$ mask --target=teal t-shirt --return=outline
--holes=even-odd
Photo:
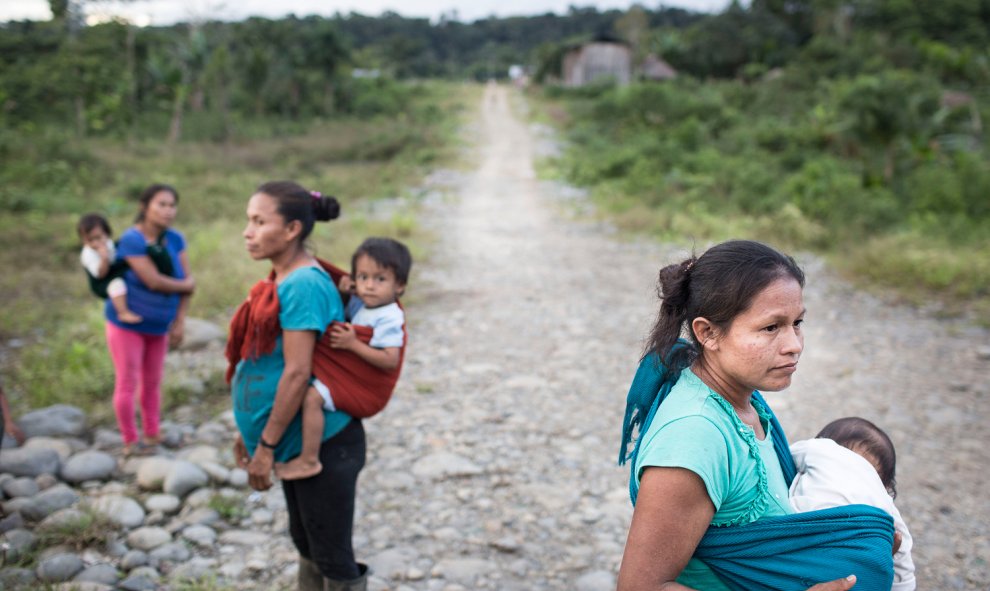
[[[709,388],[689,369],[685,369],[658,411],[643,439],[636,463],[637,483],[645,467],[676,467],[691,470],[702,479],[715,509],[711,525],[724,526],[753,522],[761,517],[793,513],[788,501],[788,489],[773,445],[768,411],[753,401],[766,433],[765,440],[758,440],[752,429],[741,421],[728,402]],[[729,591],[728,587],[700,560],[692,558],[676,581],[682,584],[704,591]],[[755,460],[753,452],[759,455],[760,461]]]
[[[253,453],[273,407],[278,384],[285,367],[281,334],[271,354],[262,356],[255,360],[246,359],[239,362],[234,375],[231,388],[234,417],[249,453]],[[312,330],[322,335],[332,321],[344,321],[343,305],[339,293],[326,272],[321,268],[309,266],[294,270],[277,287],[280,308],[279,319],[282,330]],[[301,452],[302,436],[300,411],[288,426],[274,452],[275,460],[281,462],[290,460]],[[325,423],[322,441],[328,439],[346,426],[352,417],[341,411],[331,412],[325,411]]]

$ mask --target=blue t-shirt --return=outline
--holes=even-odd
[[[231,389],[234,417],[249,453],[253,453],[273,407],[279,381],[285,368],[282,339],[279,334],[274,351],[255,360],[245,359],[239,362],[232,381]],[[280,308],[279,320],[282,330],[312,330],[322,335],[332,321],[344,321],[343,305],[339,294],[328,274],[321,268],[308,266],[294,270],[277,287]],[[281,462],[290,460],[301,452],[302,439],[301,412],[299,412],[287,427],[274,452],[275,460]],[[328,439],[346,426],[352,417],[341,411],[324,411],[325,424],[322,440]]]
[[[177,314],[181,295],[173,293],[163,293],[150,290],[133,270],[128,269],[123,277],[127,288],[127,305],[130,310],[143,317],[142,322],[134,324],[121,323],[110,299],[106,300],[105,315],[108,321],[122,328],[145,334],[158,335],[166,334]],[[117,249],[117,259],[123,259],[130,256],[146,256],[149,243],[141,232],[132,227],[122,233]],[[183,235],[177,231],[170,228],[165,230],[163,244],[171,259],[175,278],[180,279],[186,277],[179,257],[186,247]]]
[[[759,416],[767,437],[758,441],[752,428],[742,422],[726,400],[713,391],[688,368],[682,371],[678,380],[662,404],[644,436],[636,462],[636,485],[647,467],[674,467],[688,469],[701,477],[715,510],[711,525],[719,527],[752,522],[763,517],[793,513],[788,498],[788,488],[773,445],[769,411],[753,399],[752,403]],[[700,560],[692,557],[676,581],[692,588],[707,591],[728,591],[728,587]]]

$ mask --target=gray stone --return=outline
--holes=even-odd
[[[192,525],[183,529],[181,533],[181,537],[201,547],[210,547],[217,541],[217,534],[215,530],[205,525]]]
[[[473,476],[482,474],[483,470],[473,462],[462,456],[447,452],[436,452],[420,459],[412,467],[413,474],[420,477],[439,479],[447,477],[454,477]]]
[[[114,589],[113,585],[89,581],[78,581],[74,578],[72,582],[61,583],[53,586],[53,591],[113,591]]]
[[[212,343],[225,342],[227,335],[226,330],[211,322],[199,318],[187,317],[185,321],[183,341],[179,347],[179,351],[191,351],[204,348]]]
[[[168,531],[159,527],[141,527],[129,533],[127,537],[127,542],[129,546],[140,550],[149,551],[171,541],[171,536]]]
[[[117,568],[110,564],[104,563],[100,563],[87,567],[73,578],[73,581],[98,583],[111,586],[116,584],[118,578],[118,573]]]
[[[122,438],[119,431],[102,428],[97,428],[93,433],[93,446],[98,449],[114,449],[122,443]]]
[[[496,565],[488,560],[473,558],[448,558],[440,560],[433,568],[431,573],[435,576],[440,576],[449,581],[470,585],[474,583],[477,577],[486,576],[497,570]]]
[[[179,565],[170,573],[169,577],[171,581],[197,580],[203,577],[211,574],[216,570],[217,564],[216,560],[200,557],[196,557],[185,563]]]
[[[36,540],[35,534],[28,530],[24,529],[14,529],[5,533],[2,539],[8,546],[6,558],[11,562],[15,562],[22,556],[23,556],[34,547]]]
[[[128,529],[138,527],[144,522],[145,512],[138,502],[131,498],[119,495],[106,495],[92,500],[90,506],[96,511],[121,526]]]
[[[174,495],[166,494],[156,494],[148,497],[145,501],[145,508],[149,511],[155,511],[170,515],[178,511],[181,507],[181,499]]]
[[[37,577],[42,581],[51,583],[67,581],[83,569],[84,565],[82,559],[75,554],[61,553],[52,556],[40,561],[36,570]]]
[[[240,468],[234,468],[230,470],[228,478],[228,483],[232,486],[240,488],[245,488],[248,484],[248,475],[246,471]]]
[[[141,488],[147,490],[157,490],[161,488],[165,479],[172,467],[174,460],[161,457],[151,457],[141,461],[136,474],[137,485]]]
[[[259,546],[270,540],[271,535],[263,532],[244,530],[230,530],[220,534],[219,539],[220,543],[245,546]]]
[[[201,488],[194,491],[185,498],[184,503],[185,507],[190,508],[200,508],[209,506],[212,499],[217,494],[215,490],[208,488]]]
[[[183,461],[176,461],[167,474],[163,483],[163,489],[165,493],[181,497],[196,489],[204,486],[208,484],[209,478],[206,473],[199,467],[191,462]]]
[[[368,564],[377,576],[389,578],[401,578],[411,564],[418,558],[418,554],[414,549],[407,547],[388,548],[376,555],[369,557]]]
[[[122,591],[155,591],[158,587],[156,581],[158,577],[151,577],[143,575],[132,575],[119,582],[117,587]]]
[[[85,446],[78,447],[78,441],[77,440],[43,436],[34,437],[26,441],[23,447],[30,449],[50,449],[56,452],[60,458],[60,463],[64,463],[75,451],[81,451]],[[74,446],[73,442],[77,443]]]
[[[0,589],[13,589],[25,588],[35,582],[37,578],[34,571],[30,569],[17,567],[11,567],[0,570]]]
[[[129,550],[121,559],[120,564],[121,570],[130,571],[138,567],[148,565],[148,556],[144,551],[138,550]]]
[[[18,424],[27,437],[45,436],[60,437],[70,436],[75,437],[81,437],[85,435],[86,429],[86,417],[84,412],[77,407],[61,404],[52,406],[28,412],[20,417]]]
[[[216,447],[205,445],[194,445],[183,449],[176,455],[177,459],[185,460],[195,464],[212,463],[216,463],[220,461],[219,453]]]
[[[201,525],[209,525],[221,520],[219,513],[215,510],[207,507],[201,507],[193,510],[184,516],[183,520],[190,525],[200,524]]]
[[[0,455],[0,472],[4,472],[19,476],[29,476],[33,477],[45,473],[55,474],[59,471],[60,461],[58,453],[52,449],[36,447],[24,447],[2,451]]]
[[[105,480],[112,476],[116,468],[116,461],[111,455],[100,451],[91,450],[79,453],[69,458],[62,467],[61,474],[63,479],[71,483],[78,483],[93,480]]]
[[[8,513],[3,519],[0,519],[0,533],[5,533],[15,529],[24,528],[24,520],[19,512]]]
[[[191,552],[183,543],[177,542],[170,542],[156,548],[149,553],[150,558],[154,560],[171,562],[175,563],[187,561],[191,556]]]
[[[575,585],[576,591],[614,591],[616,582],[611,572],[600,570],[587,573],[581,576],[576,580]]]
[[[50,473],[44,473],[35,477],[35,480],[41,490],[46,490],[53,487],[59,483],[59,481],[56,477],[54,472]]]
[[[220,464],[211,462],[199,462],[197,464],[208,476],[213,483],[222,484],[226,483],[228,481],[230,474],[230,470]]]
[[[55,511],[69,507],[78,502],[79,496],[70,488],[62,483],[41,492],[29,499],[30,503],[22,507],[20,511],[27,520],[34,521],[40,521]]]
[[[79,510],[71,507],[59,510],[47,516],[39,523],[37,527],[39,531],[67,530],[71,531],[82,526],[89,518],[86,514]]]
[[[30,497],[38,493],[40,488],[34,478],[28,477],[12,478],[5,479],[2,485],[3,492],[9,498],[26,496]]]

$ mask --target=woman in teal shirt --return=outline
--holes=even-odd
[[[788,489],[772,443],[769,411],[752,398],[753,391],[780,391],[789,386],[803,348],[802,325],[805,313],[802,296],[804,275],[793,259],[757,242],[738,240],[714,246],[702,255],[661,269],[659,279],[662,303],[647,349],[680,375],[643,436],[634,468],[638,487],[636,504],[618,580],[618,591],[694,589],[705,591],[721,591],[729,589],[703,562],[691,557],[709,526],[726,526],[752,522],[763,517],[789,513]],[[813,591],[845,591],[854,585],[855,576],[812,586]],[[691,346],[673,347],[683,331],[689,334]]]
[[[332,322],[345,320],[341,298],[330,277],[306,249],[304,244],[316,221],[328,221],[340,215],[336,199],[312,193],[293,182],[281,181],[263,184],[251,198],[247,208],[248,223],[244,233],[248,253],[254,260],[269,260],[273,268],[268,279],[258,283],[233,319],[227,357],[236,363],[231,382],[234,414],[240,434],[233,447],[238,463],[248,471],[250,485],[258,491],[270,488],[274,464],[296,457],[301,451],[301,404],[311,380],[313,354],[317,341]],[[343,412],[326,412],[320,454],[323,470],[311,478],[282,482],[288,511],[290,535],[300,554],[299,587],[302,591],[332,589],[360,590],[366,586],[367,567],[354,561],[352,535],[357,475],[365,463],[365,437],[361,423]]]

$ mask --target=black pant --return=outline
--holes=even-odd
[[[365,462],[366,446],[364,429],[360,420],[354,419],[339,433],[322,443],[319,454],[322,470],[318,475],[305,479],[281,482],[287,503],[290,535],[301,556],[314,562],[325,577],[334,580],[351,580],[361,575],[354,557],[352,538],[357,477]]]

